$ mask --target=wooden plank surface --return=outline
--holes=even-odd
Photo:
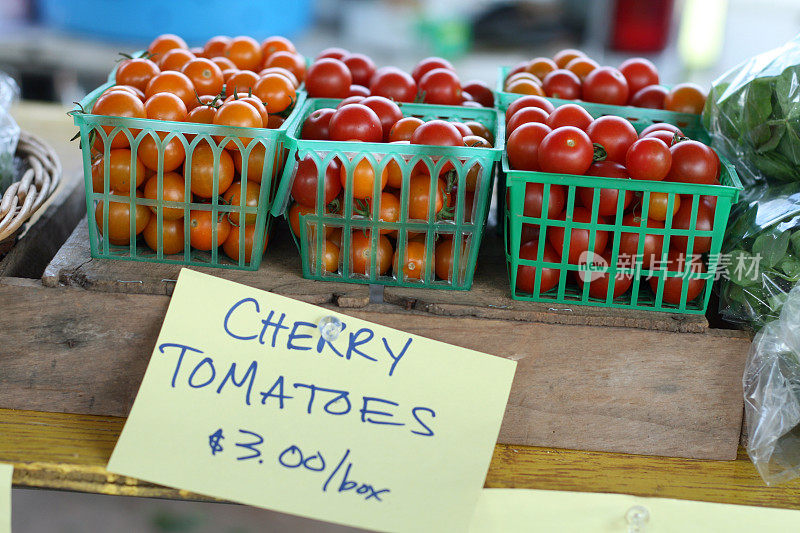
[[[713,502],[800,509],[800,480],[774,487],[766,487],[742,449],[734,461],[710,461],[553,449],[497,444],[485,483],[487,487],[521,488],[594,492],[612,492]],[[195,494],[109,473],[105,467],[124,423],[122,418],[7,410],[0,410],[0,462],[14,463],[14,486],[58,489],[118,495],[189,499],[207,499]]]
[[[343,309],[347,314],[448,343],[518,360],[518,367],[500,436],[501,443],[521,444],[699,458],[734,459],[739,437],[742,408],[740,377],[748,347],[748,339],[736,334],[690,334],[638,329],[564,325],[431,315],[419,312],[397,313],[395,306],[374,304],[358,309]],[[32,282],[0,280],[0,331],[4,332],[0,378],[0,407],[121,416],[127,414],[153,348],[169,299],[165,296],[106,293],[70,288],[45,288]]]
[[[703,332],[708,330],[708,322],[703,315],[685,315],[634,310],[616,309],[611,314],[607,308],[560,305],[518,301],[511,299],[501,241],[493,230],[486,230],[472,291],[425,290],[411,288],[385,287],[383,300],[404,310],[418,310],[441,316],[473,317],[545,323],[625,327],[682,332]],[[78,286],[88,290],[145,294],[171,294],[180,266],[166,264],[94,259],[90,256],[87,224],[82,220],[46,270],[42,279],[46,286]],[[350,308],[365,307],[369,302],[369,291],[366,285],[315,281],[302,279],[299,256],[282,219],[277,224],[261,268],[255,272],[201,268],[197,270],[255,287],[317,304],[331,303]]]

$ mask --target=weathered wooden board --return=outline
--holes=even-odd
[[[499,441],[505,443],[714,459],[732,459],[736,457],[742,410],[740,379],[749,341],[738,333],[691,334],[628,328],[567,325],[431,315],[419,312],[396,313],[396,306],[371,304],[359,309],[343,309],[347,314],[445,342],[517,360],[518,367]],[[153,348],[169,299],[165,296],[107,293],[70,288],[48,289],[28,281],[0,279],[0,331],[4,332],[0,355],[0,407],[4,408],[126,416]]]
[[[414,309],[437,315],[471,317],[562,324],[599,325],[685,332],[702,332],[708,330],[708,322],[703,315],[683,315],[633,310],[615,309],[612,314],[607,308],[561,305],[556,308],[549,304],[511,300],[501,239],[493,231],[486,230],[472,291],[428,290],[392,287],[385,287],[384,301],[408,310]],[[42,281],[47,286],[78,286],[89,290],[147,294],[170,294],[181,266],[164,264],[92,259],[89,251],[87,223],[82,221],[45,271]],[[342,307],[358,308],[369,304],[368,286],[307,280],[301,277],[299,254],[288,236],[288,230],[280,220],[260,269],[254,272],[202,268],[198,270],[252,286],[314,303],[334,303]]]

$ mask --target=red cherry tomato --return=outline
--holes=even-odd
[[[352,76],[352,83],[355,84],[365,86],[369,84],[371,79],[375,72],[376,66],[370,57],[364,54],[356,53],[352,53],[340,59],[348,68]]]
[[[625,260],[627,265],[634,266],[638,261],[638,248],[640,240],[644,240],[641,256],[642,262],[642,268],[649,269],[653,263],[657,263],[660,259],[662,254],[663,240],[663,235],[659,234],[647,233],[642,234],[638,233],[625,232],[620,235],[618,258],[619,261]],[[642,219],[638,214],[630,213],[624,217],[622,222],[624,226],[642,228]],[[664,223],[648,218],[646,225],[647,228],[664,229]]]
[[[630,146],[626,155],[625,164],[631,177],[635,179],[653,180],[656,181],[663,180],[669,172],[672,158],[668,146],[662,141],[652,137],[646,137],[638,140]]]
[[[524,216],[538,218],[542,216],[544,184],[539,183],[526,183],[523,213]],[[556,219],[562,211],[564,207],[566,198],[566,192],[564,186],[555,184],[551,184],[549,190],[546,218],[551,219]]]
[[[419,83],[426,73],[432,70],[441,68],[446,69],[451,71],[455,71],[455,69],[451,63],[445,59],[438,57],[428,57],[418,62],[412,71],[411,75],[415,82]]]
[[[557,108],[549,115],[546,123],[554,129],[564,126],[572,126],[585,131],[592,122],[593,118],[585,109],[578,105],[574,104],[566,104]]]
[[[681,131],[678,127],[668,123],[655,123],[648,126],[640,132],[639,137],[641,138],[654,131],[664,130],[668,131],[682,135]]]
[[[412,102],[416,96],[417,92],[417,85],[413,78],[407,73],[394,67],[384,67],[377,70],[370,83],[369,88],[372,95],[385,97],[396,102]]]
[[[611,277],[608,272],[586,271],[576,271],[575,279],[582,289],[585,283],[589,283],[589,295],[594,298],[606,300],[608,296],[609,283]],[[612,299],[617,298],[629,290],[632,283],[632,275],[628,274],[616,273],[612,283]],[[610,250],[606,250],[601,255],[602,260],[596,260],[595,263],[608,267],[611,263],[612,255]],[[624,262],[618,260],[618,268],[629,268],[633,266]]]
[[[697,213],[694,220],[696,231],[713,231],[714,210],[705,203],[701,201],[698,205]],[[692,221],[691,213],[692,205],[692,201],[684,201],[673,217],[672,227],[676,229],[681,229],[688,230]],[[694,237],[692,255],[708,252],[711,247],[712,236],[706,237]],[[688,236],[675,235],[670,240],[670,249],[680,252],[686,253],[688,249]]]
[[[635,129],[628,120],[623,118],[609,115],[598,118],[591,123],[586,130],[592,142],[602,145],[606,152],[606,159],[612,161],[619,163],[624,163],[628,148],[638,139],[638,135]]]
[[[627,81],[620,71],[611,67],[600,67],[589,73],[584,80],[582,95],[584,101],[591,102],[622,106],[626,104],[628,100],[630,92]]]
[[[437,119],[425,123],[417,127],[414,131],[410,140],[411,144],[450,146],[463,146],[463,136],[453,123]]]
[[[606,160],[604,161],[594,162],[586,173],[587,175],[605,177],[625,179],[629,178],[628,174],[624,166],[612,161]],[[620,191],[617,189],[600,189],[599,198],[598,214],[602,216],[614,216],[617,212],[618,200]],[[582,203],[588,210],[592,209],[594,197],[594,189],[587,187],[580,187],[577,192],[580,198]],[[633,191],[626,191],[623,200],[623,211],[627,208],[633,198]]]
[[[550,114],[555,110],[555,106],[549,101],[542,97],[535,95],[527,95],[529,96],[524,96],[512,102],[507,109],[505,117],[507,123],[513,115],[519,110],[525,107],[538,107]]]
[[[350,104],[359,103],[365,99],[365,96],[359,95],[353,95],[349,96],[343,100],[337,105],[336,109],[340,109],[340,108]]]
[[[330,125],[331,117],[335,114],[335,109],[324,108],[313,111],[304,121],[301,132],[301,138],[309,140],[329,140]]]
[[[584,131],[570,126],[555,129],[544,137],[539,147],[538,154],[538,162],[542,171],[547,172],[583,175],[589,168],[593,159],[593,147],[591,141]]]
[[[366,97],[370,95],[370,91],[367,87],[360,85],[354,85],[356,84],[350,86],[348,93],[348,97],[357,96]]]
[[[299,162],[294,178],[291,191],[292,196],[296,202],[309,207],[315,207],[317,201],[319,174],[317,163],[309,156]],[[341,186],[339,165],[334,158],[329,164],[325,172],[324,179],[323,202],[326,205],[335,199],[341,190]]]
[[[330,58],[324,58],[314,62],[308,70],[306,76],[306,87],[309,97],[320,98],[345,98],[348,94],[350,85],[354,83],[351,73],[347,66],[341,61]]]
[[[384,143],[388,140],[390,130],[394,124],[403,118],[402,112],[396,103],[384,97],[378,96],[370,96],[361,101],[360,104],[368,107],[374,111],[379,118],[382,125]]]
[[[422,96],[423,102],[438,105],[457,105],[461,104],[461,83],[454,71],[446,68],[437,68],[428,71],[418,80],[418,91]]]
[[[641,137],[650,137],[659,139],[663,141],[668,146],[672,146],[675,139],[675,134],[667,130],[654,130]]]
[[[703,293],[706,285],[706,279],[687,279],[687,276],[693,276],[697,274],[707,272],[706,265],[697,257],[687,257],[681,253],[670,251],[666,265],[666,271],[680,274],[676,276],[665,276],[662,294],[662,301],[674,305],[679,305],[683,302],[689,303]],[[659,277],[654,276],[649,279],[650,288],[656,293],[659,285]],[[688,283],[686,298],[682,300],[681,295],[684,283]]]
[[[715,181],[719,171],[719,160],[714,151],[702,143],[692,140],[683,140],[670,147],[672,164],[669,173],[670,181],[704,184],[711,184]]]
[[[557,69],[547,74],[543,80],[542,87],[548,97],[572,100],[581,98],[581,81],[575,73],[565,69]]]
[[[320,52],[318,56],[315,59],[315,61],[325,58],[331,58],[336,59],[341,61],[346,56],[350,55],[349,51],[345,49],[337,47],[329,47]]]
[[[589,247],[590,229],[572,228],[568,237],[569,249],[567,261],[572,264],[578,264],[587,260],[587,254]],[[559,256],[563,256],[564,240],[566,231],[564,227],[551,226],[547,231],[547,238]],[[605,249],[608,238],[608,232],[604,230],[596,230],[593,250],[594,254],[601,254]],[[592,222],[591,211],[581,207],[573,207],[572,222],[587,223]],[[557,220],[566,220],[566,212],[562,212]],[[607,223],[603,217],[598,217],[597,223],[602,224]]]
[[[519,292],[531,294],[535,294],[536,272],[537,267],[520,264],[517,270],[516,287],[516,292]],[[560,269],[549,267],[543,267],[539,273],[539,279],[538,292],[542,294],[552,289],[559,283]],[[520,258],[528,260],[537,260],[539,241],[535,240],[531,240],[523,244],[520,248]],[[545,242],[541,261],[549,263],[561,263],[560,259],[557,253],[549,243]]]
[[[330,121],[330,139],[340,141],[358,140],[364,142],[381,142],[383,138],[383,129],[379,118],[372,109],[361,104],[349,104],[336,110]]]
[[[518,127],[514,131],[508,138],[506,146],[507,154],[511,167],[515,169],[535,171],[539,170],[538,153],[542,139],[553,130],[545,124],[533,122]]]
[[[641,89],[632,96],[629,103],[631,106],[655,109],[664,109],[664,102],[668,91],[665,87],[658,85],[651,85]]]
[[[462,91],[469,93],[473,98],[473,99],[484,107],[494,107],[494,94],[489,86],[485,82],[478,80],[472,80],[462,84]]]
[[[536,122],[546,124],[548,116],[546,112],[539,108],[529,107],[518,110],[508,123],[506,129],[507,135],[509,135],[520,126],[527,123]]]
[[[658,85],[659,81],[658,71],[652,62],[644,58],[638,57],[628,59],[621,64],[619,70],[625,78],[629,87],[630,95],[634,95],[642,89],[648,86]]]

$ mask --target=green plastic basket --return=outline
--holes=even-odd
[[[426,146],[380,143],[321,141],[300,139],[302,125],[306,117],[318,109],[336,107],[341,100],[323,99],[308,99],[298,119],[288,133],[289,161],[298,161],[310,156],[315,162],[319,173],[316,208],[314,212],[300,217],[300,234],[294,238],[301,255],[303,276],[310,279],[415,287],[468,290],[471,286],[479,248],[488,212],[495,171],[504,146],[504,123],[496,110],[408,103],[400,104],[403,115],[429,120],[434,119],[477,121],[489,128],[495,139],[495,148]],[[346,191],[352,190],[354,167],[364,158],[378,175],[393,160],[402,170],[402,182],[399,193],[400,213],[398,222],[379,221],[378,202],[372,202],[368,216],[357,215],[352,195],[342,195],[341,210],[331,214],[321,205],[324,193],[324,171],[335,158],[346,170]],[[454,215],[452,220],[435,220],[433,202],[429,202],[427,220],[409,219],[409,182],[412,169],[418,164],[424,164],[431,175],[438,175],[449,163],[455,168],[451,178],[457,186],[453,204]],[[388,272],[381,276],[377,270],[377,253],[379,233],[372,228],[396,235],[395,251],[398,258],[405,258],[409,240],[409,233],[424,237],[424,259],[419,278],[406,276],[394,261]],[[351,261],[350,249],[353,230],[363,230],[371,237],[369,273],[355,273]],[[341,228],[338,272],[328,272],[322,267],[325,233],[331,228]],[[273,215],[286,213],[297,165],[287,163],[273,209]],[[437,279],[434,266],[436,243],[452,237],[452,264],[446,278]],[[476,183],[470,206],[466,187],[466,176],[472,167],[477,167]],[[374,198],[379,194],[380,181],[375,179]],[[430,196],[434,195],[435,180],[430,180]],[[326,231],[315,231],[321,227]]]
[[[87,95],[72,112],[74,123],[79,127],[83,160],[91,255],[96,258],[154,262],[248,270],[257,270],[262,258],[271,219],[270,208],[287,150],[285,143],[286,132],[297,119],[306,97],[304,91],[299,91],[294,110],[280,127],[275,129],[227,127],[217,125],[104,116],[88,113],[99,96],[114,83],[114,71],[108,82]],[[208,143],[212,150],[214,166],[212,198],[208,201],[193,201],[175,202],[163,200],[164,148],[175,138],[184,148],[186,160],[175,172],[183,171],[186,198],[191,198],[191,178],[189,168],[195,148],[202,143]],[[248,257],[245,252],[246,231],[239,231],[238,260],[229,259],[217,246],[208,251],[192,250],[190,243],[189,213],[194,210],[211,212],[212,220],[227,214],[238,214],[241,218],[255,214],[252,251]],[[237,150],[242,158],[241,174],[235,172],[234,181],[248,175],[248,163],[252,152],[263,147],[264,155],[258,206],[245,206],[245,188],[248,180],[241,180],[240,201],[237,205],[228,205],[218,195],[219,159],[226,150],[232,157]],[[130,216],[128,244],[112,244],[100,230],[95,216],[101,217],[102,227],[108,227],[109,202],[125,204],[132,213],[139,206],[147,206],[157,221],[157,241],[156,252],[147,246],[136,232],[136,217]],[[158,151],[157,190],[157,199],[136,197],[136,167],[133,163],[141,142],[148,136],[154,140]],[[131,152],[131,188],[126,195],[115,194],[110,188],[109,167],[111,143],[106,141],[118,135],[125,136]],[[181,253],[165,254],[162,240],[164,208],[183,209],[184,248]],[[93,192],[92,165],[97,158],[104,158],[103,191]],[[217,226],[212,224],[211,241],[217,243]]]
[[[648,124],[664,122],[676,125],[683,129],[701,129],[700,115],[685,113],[679,113],[665,110],[644,108],[629,106],[616,106],[612,105],[586,102],[578,100],[569,100],[545,97],[557,107],[569,103],[577,104],[584,108],[595,118],[606,115],[613,115],[628,119],[634,125],[644,122]],[[499,109],[506,111],[512,102],[527,95],[507,92],[503,90],[504,80],[510,67],[504,66],[499,68],[499,74],[496,86],[496,101]]]
[[[505,155],[502,163],[510,203],[504,209],[505,252],[512,295],[513,299],[561,304],[575,304],[693,314],[705,314],[717,270],[722,243],[731,207],[737,200],[742,186],[733,166],[726,160],[721,160],[720,186],[685,183],[612,178],[512,170]],[[687,257],[692,257],[695,238],[711,237],[711,247],[707,254],[707,272],[703,273],[689,269],[682,272],[667,272],[665,266],[670,237],[688,236]],[[569,237],[572,228],[590,230],[588,249],[593,250],[598,229],[608,232],[607,250],[611,253],[609,266],[568,264]],[[555,263],[520,258],[520,252],[523,224],[538,224],[538,243],[537,258],[543,258],[547,227],[565,227],[565,240],[561,262]],[[647,227],[649,196],[656,192],[668,194],[667,212],[672,212],[676,195],[681,195],[681,202],[692,201],[690,229],[672,228],[672,217],[667,218],[664,229]],[[615,299],[610,289],[604,300],[589,296],[589,284],[579,285],[567,277],[570,272],[589,271],[600,273],[607,272],[612,280],[619,274],[632,276],[631,288]],[[704,289],[693,301],[685,302],[689,282],[682,282],[681,305],[673,305],[663,301],[664,276],[707,280]],[[632,191],[642,196],[641,226],[622,225],[624,191]],[[593,201],[590,223],[573,222],[573,211],[576,206],[577,188],[593,188]],[[701,196],[712,196],[717,198],[713,221],[713,230],[698,230],[694,222]],[[542,217],[523,216],[526,185],[530,183],[543,185]],[[661,258],[652,270],[643,268],[644,235],[663,235]],[[554,184],[566,188],[565,200],[566,220],[555,220],[547,217],[550,188]],[[639,234],[640,238],[635,262],[628,266],[618,264],[621,233]],[[617,212],[602,224],[598,218],[600,189],[619,190]],[[517,274],[519,265],[536,267],[532,294],[517,289]],[[546,292],[539,292],[542,267],[559,270],[558,285]],[[653,276],[659,279],[656,291],[652,291],[646,279]],[[684,130],[687,135],[703,137],[698,131]],[[640,123],[634,125],[639,132],[647,125]]]

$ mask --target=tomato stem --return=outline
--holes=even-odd
[[[594,149],[593,158],[593,162],[602,161],[607,158],[607,152],[605,148],[601,144],[597,143],[593,143],[593,151]]]

